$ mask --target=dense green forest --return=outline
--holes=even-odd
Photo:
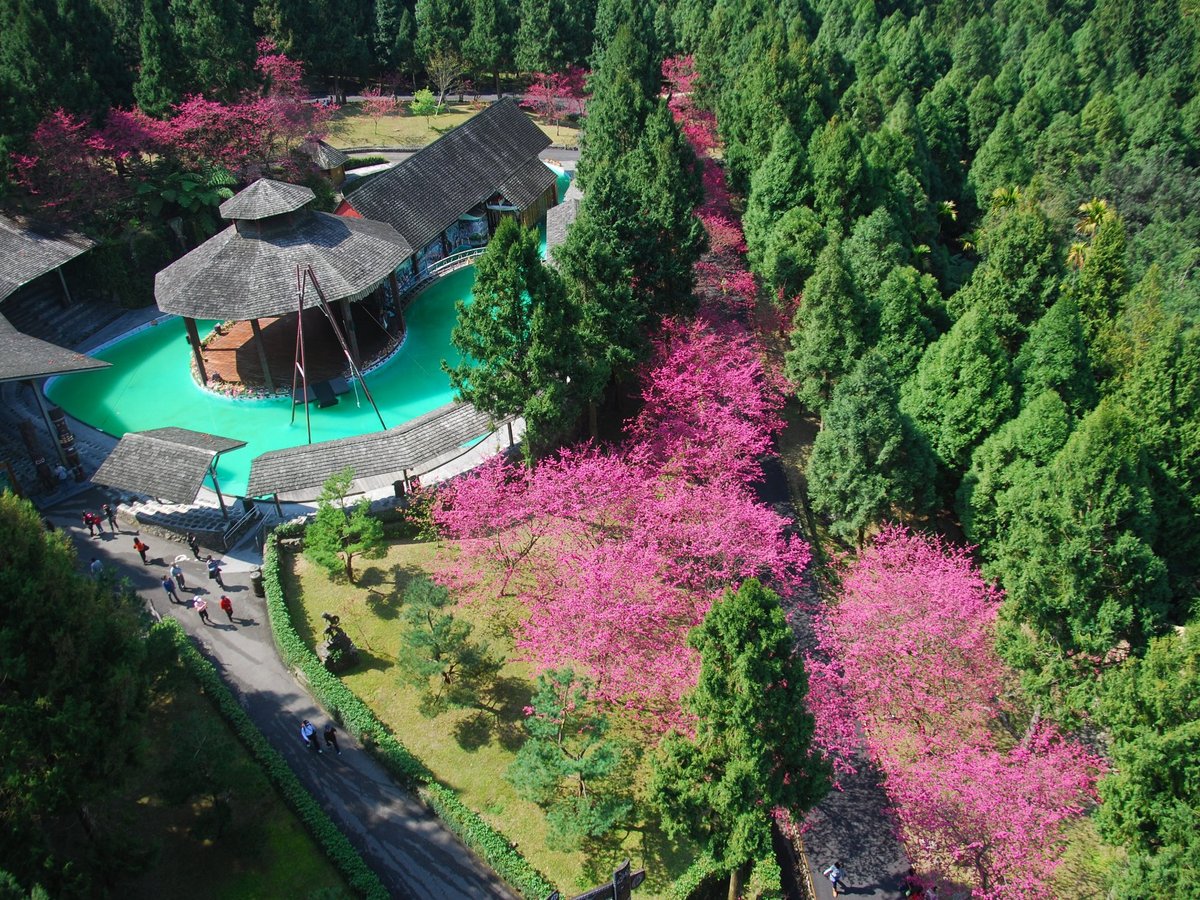
[[[957,523],[1005,595],[997,643],[1040,714],[1095,734],[1112,763],[1097,821],[1104,838],[1129,849],[1129,862],[1112,874],[1118,895],[1200,895],[1200,646],[1195,631],[1200,530],[1200,46],[1195,5],[1174,0],[943,2],[680,0],[645,6],[629,0],[455,0],[239,3],[234,0],[0,0],[0,152],[20,152],[40,117],[58,106],[100,118],[110,106],[168,104],[194,91],[229,98],[252,86],[255,40],[264,35],[305,63],[316,91],[360,79],[422,79],[448,63],[484,86],[504,73],[560,70],[579,63],[598,69],[580,173],[591,200],[561,256],[561,271],[591,333],[605,338],[599,366],[575,380],[593,392],[645,356],[646,321],[684,309],[699,238],[677,215],[699,197],[697,179],[657,97],[661,59],[692,54],[699,70],[696,100],[716,115],[727,174],[742,197],[748,257],[768,296],[792,322],[785,368],[802,407],[822,422],[808,469],[812,505],[836,537],[853,545],[890,518]],[[663,197],[656,232],[634,212]],[[635,271],[641,298],[612,272]],[[603,319],[640,302],[646,314]]]

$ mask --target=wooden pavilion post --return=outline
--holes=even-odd
[[[217,455],[214,455],[209,465],[209,472],[219,504],[223,520],[228,521],[229,517],[228,511],[224,502],[217,477],[216,468]]]
[[[269,367],[268,357],[266,352],[264,339],[261,331],[258,317],[251,320],[251,326],[257,348],[260,364],[264,378],[266,388],[269,393],[274,393],[274,386],[272,376]]]
[[[346,298],[339,300],[342,317],[347,329],[350,347],[355,367],[361,368],[362,361],[357,339],[356,329],[351,304]]]
[[[406,326],[398,281],[393,270],[388,276],[392,294],[393,307],[399,322],[399,334],[402,335],[406,332]]]
[[[184,315],[184,322],[188,337],[201,380],[202,385],[207,385],[208,378],[203,358],[201,344],[195,319]]]
[[[66,306],[73,306],[74,302],[61,267],[60,265],[56,270],[66,301]]]

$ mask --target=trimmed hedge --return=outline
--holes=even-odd
[[[722,870],[718,863],[707,853],[702,853],[693,863],[670,887],[668,895],[672,900],[688,900],[707,882],[722,874]]]
[[[156,638],[164,637],[173,644],[179,659],[191,676],[211,700],[273,784],[353,890],[367,900],[388,900],[390,893],[342,832],[333,822],[251,720],[220,677],[214,666],[199,653],[177,621],[166,619],[154,625],[152,631]]]
[[[303,525],[289,523],[274,530],[265,544],[262,573],[271,630],[281,656],[286,664],[298,671],[319,703],[370,751],[393,776],[416,791],[418,795],[466,845],[479,854],[504,881],[527,898],[544,898],[555,889],[514,847],[511,841],[464,804],[452,790],[436,782],[434,775],[340,679],[328,672],[295,630],[285,601],[280,571],[278,539],[303,534]]]

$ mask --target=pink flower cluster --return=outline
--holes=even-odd
[[[1061,855],[1063,825],[1095,801],[1094,783],[1102,763],[1051,726],[1035,721],[1020,733],[1010,733],[1019,710],[1006,692],[1017,678],[994,653],[994,628],[1000,597],[983,579],[967,551],[899,527],[890,527],[844,568],[838,600],[817,615],[820,654],[809,660],[813,705],[818,714],[819,740],[840,754],[852,748],[852,723],[860,722],[869,755],[882,769],[902,837],[914,861],[944,877],[970,877],[975,897],[997,899],[1052,897],[1049,881]],[[842,734],[831,733],[840,718]]]

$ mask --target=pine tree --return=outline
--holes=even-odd
[[[632,804],[608,782],[624,757],[619,743],[608,737],[608,719],[597,711],[591,697],[595,684],[569,669],[550,670],[539,673],[524,725],[529,735],[505,775],[521,796],[546,808],[548,825],[547,846],[553,850],[574,850],[585,840],[606,834],[631,812]]]
[[[492,73],[495,93],[500,95],[500,67],[512,57],[513,37],[513,26],[508,5],[497,0],[471,0],[471,27],[463,49],[469,64],[477,70]]]
[[[236,0],[168,0],[169,21],[181,55],[165,63],[178,65],[180,60],[186,61],[187,81],[184,93],[201,93],[225,99],[233,99],[242,89],[250,84],[255,48],[249,29],[245,7]]]
[[[811,745],[815,723],[805,704],[809,686],[802,657],[795,649],[795,637],[776,596],[753,578],[715,602],[701,623],[689,633],[688,644],[701,655],[699,682],[684,701],[697,720],[694,739],[673,732],[662,741],[654,760],[649,793],[663,813],[662,827],[669,837],[685,833],[701,843],[730,875],[730,896],[737,896],[743,867],[771,850],[769,810],[778,806],[800,816],[828,791],[829,768]]]
[[[937,328],[932,320],[942,309],[942,301],[935,281],[930,275],[922,275],[910,266],[897,266],[889,272],[880,285],[876,296],[879,324],[879,336],[875,350],[884,358],[892,374],[913,372],[929,344],[938,337]]]
[[[898,408],[898,395],[892,374],[879,354],[872,352],[859,361],[852,372],[836,384],[822,418],[822,428],[817,436],[805,474],[814,509],[832,520],[831,532],[843,539],[855,539],[861,546],[868,527],[909,513],[923,514],[933,497],[936,466],[924,438]]]
[[[326,570],[332,578],[345,577],[349,583],[354,584],[355,578],[353,563],[355,557],[380,558],[386,550],[382,522],[370,514],[370,499],[365,497],[347,509],[346,499],[354,479],[353,470],[348,468],[326,480],[319,498],[316,517],[305,530],[304,552],[312,561]]]
[[[525,73],[542,72],[560,72],[565,68],[566,60],[562,52],[562,43],[555,27],[555,20],[552,14],[552,0],[520,0],[520,6],[514,52],[514,60],[518,71]]]
[[[826,228],[839,230],[844,234],[853,220],[862,212],[871,208],[872,195],[868,165],[857,134],[851,124],[835,117],[819,132],[814,136],[809,149],[809,163],[813,182],[814,208]]]
[[[1135,421],[1119,404],[1106,399],[1081,422],[1040,479],[1023,493],[1024,511],[1012,521],[994,567],[1008,595],[1003,610],[1002,649],[1016,665],[1032,673],[1031,686],[1047,692],[1046,679],[1063,679],[1064,688],[1081,679],[1090,681],[1093,669],[1086,659],[1102,657],[1124,639],[1137,649],[1165,625],[1170,595],[1165,563],[1151,549],[1157,526],[1145,457]],[[1086,654],[1079,669],[1066,677],[1056,670],[1072,654]]]
[[[818,258],[826,243],[827,235],[815,213],[808,206],[796,206],[774,219],[762,245],[757,252],[758,257],[753,270],[780,296],[790,298],[796,296],[815,270]]]
[[[757,268],[762,264],[773,231],[783,213],[806,202],[809,181],[807,172],[805,148],[794,128],[788,123],[784,123],[776,131],[770,152],[752,176],[746,210],[742,222],[751,264]]]

